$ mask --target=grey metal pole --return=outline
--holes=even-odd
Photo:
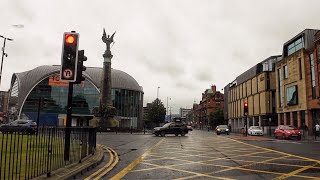
[[[167,99],[167,110],[166,114],[168,115],[169,114],[168,109],[169,111],[168,106],[168,96]]]
[[[1,83],[2,75],[3,63],[5,52],[4,53],[5,49],[6,39],[8,38],[4,38],[4,43],[2,49],[2,58],[1,63],[0,76],[0,85]]]
[[[159,88],[161,87],[157,87],[157,100],[159,97]]]

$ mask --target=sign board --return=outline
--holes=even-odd
[[[61,81],[60,79],[60,75],[56,74],[49,76],[49,80],[48,85],[51,86],[68,86],[69,84],[69,82],[65,81]],[[82,87],[84,87],[84,81],[81,82]]]

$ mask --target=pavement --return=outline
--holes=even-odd
[[[245,137],[235,134],[218,136],[212,132],[195,130],[190,132],[184,137],[177,137],[169,135],[165,137],[158,137],[148,134],[135,134],[125,133],[121,134],[103,133],[98,135],[98,139],[99,143],[112,148],[119,155],[119,160],[116,165],[105,174],[96,179],[183,179],[292,179],[320,179],[320,143],[316,141],[297,141],[279,140],[268,137],[261,137],[253,136]],[[98,167],[76,179],[87,179],[102,168],[107,165],[110,160],[106,159]]]
[[[87,157],[83,159],[81,163],[75,163],[67,166],[63,168],[58,169],[52,172],[50,178],[48,178],[46,174],[33,179],[39,180],[48,179],[56,180],[67,179],[72,179],[76,178],[85,171],[86,171],[97,166],[103,159],[104,153],[102,147],[98,145],[94,154]]]

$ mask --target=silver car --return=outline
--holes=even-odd
[[[257,126],[251,126],[248,130],[248,135],[252,135],[263,136],[263,131],[261,127]]]

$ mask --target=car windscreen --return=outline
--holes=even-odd
[[[166,124],[162,126],[165,128],[169,127],[169,126],[173,123],[166,123]]]
[[[226,125],[220,125],[217,127],[222,128],[228,128],[228,126]]]
[[[261,130],[261,127],[252,127],[252,129],[257,130]]]
[[[297,130],[297,128],[293,126],[284,126],[284,129],[287,130]]]

